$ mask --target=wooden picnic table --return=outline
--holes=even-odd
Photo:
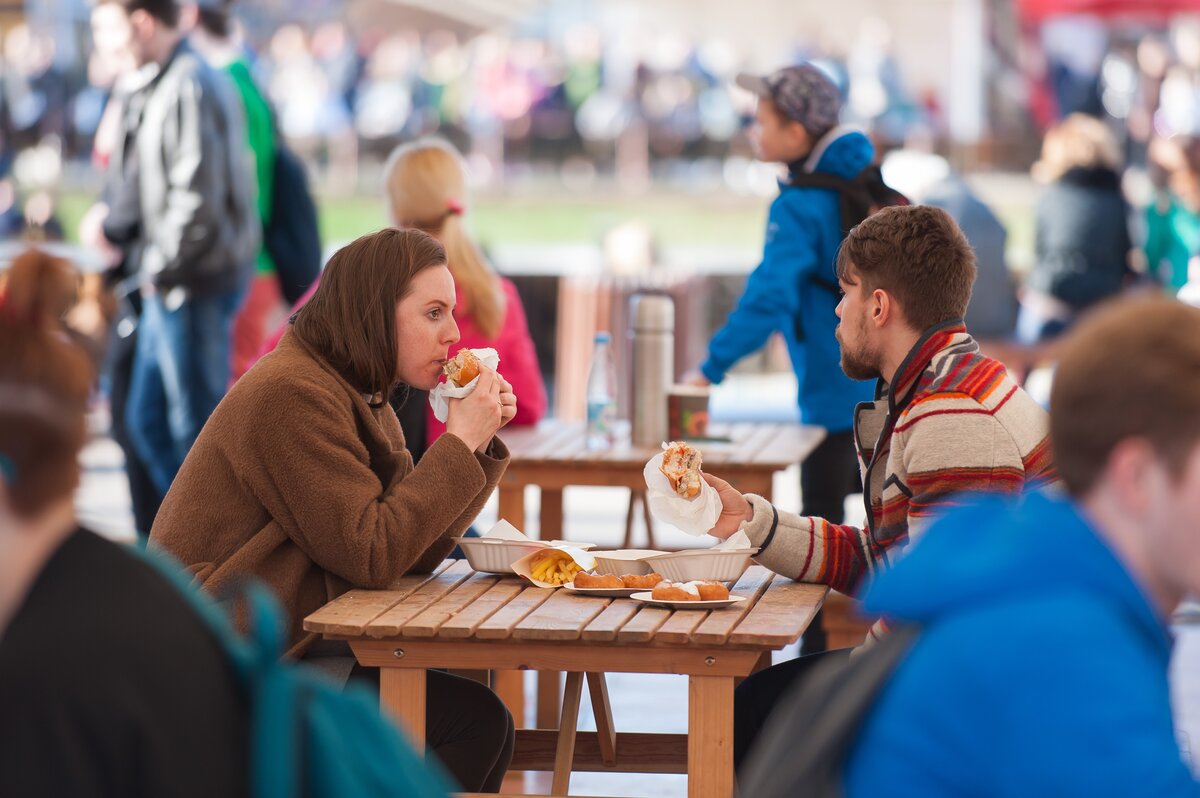
[[[526,532],[526,485],[540,487],[540,536],[542,540],[564,539],[563,492],[568,486],[617,486],[631,489],[623,548],[631,547],[631,532],[636,502],[641,502],[648,530],[652,527],[644,499],[644,465],[660,448],[635,446],[627,442],[605,451],[587,450],[585,423],[547,420],[534,427],[504,429],[501,435],[512,456],[498,489],[499,516]],[[804,460],[826,435],[823,428],[801,424],[748,422],[710,425],[710,436],[728,438],[730,442],[696,442],[703,455],[703,470],[726,480],[743,493],[753,493],[772,500],[774,474]],[[557,674],[538,677],[537,725],[545,727],[554,722],[559,709],[559,679]],[[524,689],[518,674],[497,677],[496,689],[512,711],[518,728],[524,724]]]
[[[557,728],[518,729],[512,770],[553,770],[553,795],[566,795],[571,771],[688,773],[688,798],[730,798],[733,790],[733,693],[735,682],[770,662],[770,653],[797,640],[822,604],[827,587],[797,583],[752,564],[730,591],[748,600],[715,610],[674,610],[646,605],[631,599],[605,599],[534,587],[519,578],[474,572],[466,561],[446,561],[434,574],[405,576],[387,590],[352,590],[304,619],[304,629],[348,642],[360,664],[381,668],[380,704],[403,724],[418,747],[425,743],[425,669],[436,668],[476,671],[566,671],[566,689]],[[689,677],[688,734],[682,735],[615,731],[603,676],[607,672],[683,674]],[[576,732],[579,704],[585,676],[596,715],[597,732]]]

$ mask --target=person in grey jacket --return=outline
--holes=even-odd
[[[173,0],[102,0],[120,9],[129,25],[128,47],[134,62],[151,77],[128,99],[126,129],[137,133],[125,157],[134,158],[140,219],[135,266],[142,298],[139,333],[126,416],[129,433],[159,490],[165,494],[203,424],[224,394],[230,379],[231,323],[251,274],[260,234],[241,106],[233,86],[189,48],[180,25],[180,6]]]

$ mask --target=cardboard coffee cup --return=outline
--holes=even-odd
[[[702,438],[707,436],[709,416],[708,412],[710,389],[705,387],[682,385],[673,385],[668,394],[668,439],[673,440],[692,438]]]

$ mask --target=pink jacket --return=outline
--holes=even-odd
[[[535,348],[529,332],[523,305],[515,286],[510,280],[500,277],[506,309],[504,322],[498,336],[491,340],[484,337],[467,314],[461,292],[457,299],[456,319],[460,330],[461,340],[450,351],[451,356],[461,348],[495,348],[500,359],[499,371],[511,384],[518,401],[518,412],[510,425],[535,425],[546,413],[548,402],[540,371]],[[445,430],[445,425],[434,418],[431,407],[427,410],[427,445],[432,444]],[[260,355],[274,350],[288,326],[286,322],[266,343]],[[293,312],[303,306],[316,290],[319,283],[319,277],[295,306]]]

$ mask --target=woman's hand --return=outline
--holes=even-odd
[[[703,478],[717,491],[722,503],[722,510],[713,528],[707,534],[723,540],[729,538],[738,530],[742,523],[753,518],[753,507],[741,492],[737,490],[726,481],[707,473],[702,473]]]
[[[460,399],[450,398],[446,426],[447,432],[461,438],[473,451],[482,452],[505,420],[506,407],[502,399],[502,387],[508,384],[492,370],[483,367],[475,388],[469,395]],[[508,385],[507,392],[512,401],[510,413],[515,414],[515,399]]]
[[[515,416],[517,409],[517,399],[510,383],[497,373],[496,377],[500,385],[499,399],[501,404],[501,427],[507,425]]]

